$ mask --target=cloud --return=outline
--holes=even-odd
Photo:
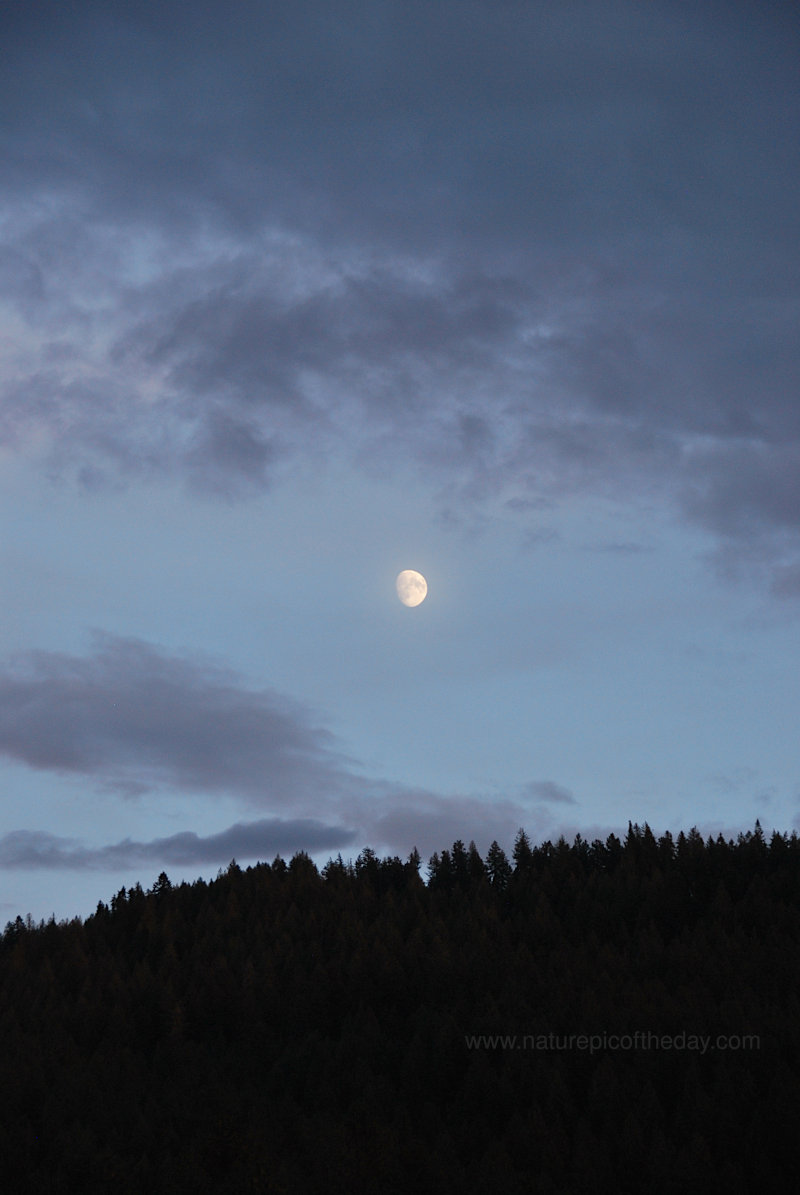
[[[237,823],[221,832],[203,837],[189,831],[144,842],[127,839],[103,847],[88,847],[76,840],[38,831],[13,831],[0,837],[0,865],[9,869],[44,870],[114,870],[150,863],[161,863],[183,867],[193,864],[222,864],[231,860],[270,859],[277,854],[289,856],[300,850],[310,852],[340,849],[352,844],[355,838],[355,831],[309,818],[287,820],[269,818],[247,823]]]
[[[150,864],[181,867],[197,864],[224,864],[230,860],[271,859],[276,853],[287,857],[301,850],[315,855],[343,851],[355,854],[369,844],[381,851],[406,855],[415,846],[426,859],[433,851],[448,847],[456,838],[475,841],[484,854],[493,839],[509,845],[522,825],[534,839],[557,837],[562,831],[546,809],[513,801],[459,795],[449,797],[423,790],[408,790],[399,785],[375,782],[371,800],[343,800],[338,810],[340,821],[331,823],[308,817],[288,819],[271,817],[249,822],[238,822],[219,833],[201,836],[190,830],[141,842],[129,838],[102,846],[89,846],[79,840],[42,831],[18,830],[0,836],[0,866],[10,869],[31,870],[116,870]]]
[[[556,838],[562,833],[575,834],[575,829],[556,819],[550,806],[554,804],[577,804],[569,790],[553,781],[535,781],[521,786],[513,796],[460,793],[450,795],[378,781],[372,784],[369,801],[359,798],[343,802],[342,811],[345,820],[357,826],[367,842],[380,849],[407,851],[415,844],[424,856],[449,845],[457,838],[469,843],[472,838],[484,853],[494,838],[502,844],[510,845],[521,826],[535,839]]]
[[[296,463],[336,451],[356,465],[386,470],[412,459],[448,500],[474,504],[497,498],[524,524],[525,504],[602,494],[631,505],[654,497],[713,539],[725,575],[756,570],[778,596],[797,597],[800,556],[800,420],[796,326],[800,101],[795,88],[799,27],[783,7],[693,11],[669,2],[647,11],[630,4],[407,4],[331,24],[328,4],[307,0],[284,10],[245,1],[235,23],[221,4],[205,0],[190,14],[144,2],[124,16],[91,2],[39,21],[35,6],[14,6],[0,26],[12,65],[0,81],[5,126],[0,279],[10,347],[0,380],[0,442],[45,456],[48,468],[94,488],[170,476],[213,497],[240,498],[270,489]]]
[[[522,791],[529,800],[551,803],[576,804],[575,796],[568,789],[551,780],[544,780],[540,781],[532,781],[523,786]]]
[[[365,841],[380,850],[389,850],[404,853],[416,846],[424,857],[451,844],[457,838],[468,842],[473,838],[484,851],[494,839],[510,842],[521,824],[535,817],[535,812],[514,800],[485,798],[464,794],[450,797],[420,789],[409,790],[397,785],[384,785],[369,804],[363,802],[347,807],[352,817],[359,825]]]
[[[195,659],[168,654],[140,641],[97,635],[93,654],[83,657],[34,650],[0,669],[0,753],[37,769],[88,776],[107,789],[128,795],[153,789],[172,788],[188,793],[231,794],[256,804],[280,807],[313,800],[318,805],[345,788],[351,792],[357,784],[350,760],[336,750],[332,734],[317,724],[305,708],[274,691],[249,689],[235,673]]]
[[[152,863],[179,865],[224,863],[232,859],[270,859],[277,853],[288,856],[300,850],[315,854],[338,851],[357,853],[368,844],[382,852],[406,854],[415,846],[425,858],[458,839],[475,841],[483,854],[494,839],[509,846],[522,825],[534,839],[555,838],[564,832],[573,837],[574,827],[562,827],[540,801],[572,799],[546,794],[567,792],[551,782],[533,786],[536,803],[462,794],[449,796],[383,781],[370,783],[370,796],[345,796],[331,806],[331,814],[340,820],[330,823],[311,817],[287,819],[272,817],[237,823],[221,832],[202,837],[189,830],[143,842],[128,838],[106,846],[87,846],[79,840],[39,831],[17,830],[0,837],[0,865],[10,869],[75,870],[114,870]]]
[[[772,578],[772,591],[777,597],[790,598],[800,597],[800,561],[787,565],[779,564],[773,569]]]
[[[747,766],[741,766],[726,773],[717,773],[709,774],[704,778],[720,796],[729,796],[743,791],[755,789],[758,775],[755,770]]]
[[[154,858],[181,863],[260,855],[297,849],[320,851],[369,845],[406,854],[414,845],[428,853],[457,838],[474,839],[485,849],[493,839],[509,842],[522,824],[535,833],[553,833],[549,803],[575,804],[570,791],[553,781],[530,782],[515,799],[463,793],[448,795],[407,787],[385,778],[365,776],[305,707],[272,690],[249,688],[235,672],[193,657],[170,654],[142,641],[96,634],[92,652],[85,656],[39,651],[23,653],[0,668],[0,754],[41,771],[84,776],[112,796],[131,798],[153,790],[232,798],[273,811],[292,809],[291,820],[276,816],[235,825],[221,833],[203,838],[189,831],[144,843],[128,840],[99,848],[36,831],[17,831],[2,840],[0,863],[20,867],[111,867]]]
[[[334,25],[328,4],[312,0],[276,10],[245,0],[234,24],[221,3],[197,3],[189,13],[141,2],[123,15],[90,2],[43,23],[32,5],[29,16],[3,16],[3,33],[13,67],[3,78],[8,188],[38,187],[88,195],[100,210],[172,226],[215,217],[241,235],[261,222],[265,210],[327,235],[421,243],[500,240],[512,246],[538,232],[572,246],[589,232],[604,236],[698,226],[704,233],[732,223],[740,233],[758,203],[763,211],[751,233],[767,228],[773,208],[791,220],[791,194],[772,163],[793,165],[793,146],[782,133],[796,110],[791,90],[798,29],[776,12],[687,11],[667,2],[644,17],[633,4],[563,3],[557,11],[536,2],[411,4],[365,13],[353,3]]]

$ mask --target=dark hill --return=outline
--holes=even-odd
[[[9,923],[0,942],[0,1155],[3,1189],[14,1192],[367,1192],[745,1192],[784,1188],[796,1174],[796,1132],[800,1117],[800,842],[795,836],[752,834],[704,842],[699,833],[656,839],[647,827],[631,826],[625,840],[532,845],[521,831],[510,861],[495,843],[486,858],[459,842],[432,858],[426,887],[415,855],[407,862],[364,851],[353,866],[332,860],[320,874],[305,854],[242,870],[234,863],[214,881],[172,886],[163,873],[150,891],[124,889],[85,922]]]

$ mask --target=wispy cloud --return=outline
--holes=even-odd
[[[0,867],[30,870],[114,870],[152,863],[180,866],[195,864],[222,864],[234,858],[238,860],[269,859],[278,854],[288,857],[298,851],[335,851],[352,845],[357,837],[355,831],[342,826],[328,825],[314,819],[289,819],[269,818],[246,823],[237,823],[220,833],[204,836],[188,831],[146,841],[125,840],[101,847],[89,847],[77,840],[38,831],[13,831],[0,837]]]
[[[93,653],[85,657],[33,650],[0,668],[0,753],[40,770],[85,775],[107,789],[128,795],[156,788],[173,788],[184,792],[230,794],[267,807],[288,807],[312,799],[317,804],[356,783],[351,761],[337,751],[332,734],[317,724],[307,709],[282,694],[248,688],[235,673],[197,659],[172,655],[137,640],[97,636]]]
[[[575,798],[569,789],[551,780],[531,781],[524,785],[522,791],[529,800],[560,804],[577,804]]]
[[[232,25],[219,4],[203,3],[203,20],[163,22],[149,3],[125,18],[67,9],[47,30],[21,6],[1,19],[13,66],[0,81],[5,120],[0,292],[14,328],[0,393],[0,440],[31,452],[49,448],[48,465],[94,487],[168,475],[226,500],[269,490],[296,461],[330,450],[387,469],[414,459],[434,484],[478,502],[497,495],[525,527],[525,502],[559,502],[580,490],[634,504],[655,496],[719,544],[718,567],[727,575],[754,570],[782,597],[797,597],[800,562],[800,431],[796,323],[798,138],[797,25],[779,8],[729,16],[666,4],[642,17],[634,6],[507,5],[408,5],[332,32],[325,4],[306,0],[281,17],[248,2]]]
[[[161,789],[211,797],[230,797],[277,812],[291,809],[294,814],[238,823],[223,832],[203,838],[189,831],[140,843],[130,839],[98,848],[46,833],[22,830],[7,835],[0,846],[0,864],[19,867],[109,867],[152,858],[185,862],[261,856],[275,851],[340,849],[371,844],[386,850],[406,852],[414,845],[428,853],[460,836],[486,846],[493,838],[509,842],[523,823],[534,832],[551,833],[554,824],[547,805],[576,803],[570,791],[553,781],[532,781],[511,798],[462,793],[447,795],[364,775],[331,734],[300,704],[274,691],[250,689],[235,672],[198,659],[170,654],[142,641],[96,635],[93,653],[83,657],[51,652],[29,652],[0,669],[0,753],[38,770],[86,776],[111,797],[126,798]]]

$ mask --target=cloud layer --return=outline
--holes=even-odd
[[[313,801],[316,806],[355,783],[346,757],[337,754],[330,733],[316,724],[305,708],[272,691],[248,689],[234,673],[210,664],[168,654],[137,640],[98,636],[93,654],[84,658],[40,650],[28,653],[0,670],[0,753],[37,769],[85,775],[102,787],[130,796],[160,787],[195,793],[226,793],[256,804],[277,808]]]
[[[335,851],[353,844],[356,833],[343,827],[328,826],[314,819],[289,819],[267,818],[248,823],[238,823],[219,833],[202,837],[193,832],[185,832],[144,842],[126,840],[98,848],[87,847],[76,840],[38,831],[14,831],[0,837],[0,867],[31,870],[112,870],[159,862],[180,867],[196,864],[220,864],[233,858],[239,860],[272,859],[277,853],[287,857],[298,851]]]
[[[41,21],[35,6],[16,6],[1,19],[10,67],[0,83],[4,119],[0,276],[7,349],[0,379],[0,443],[45,455],[49,468],[94,487],[166,475],[226,499],[271,488],[297,462],[331,450],[375,469],[412,460],[445,491],[479,501],[498,498],[522,520],[525,500],[557,502],[579,491],[635,504],[654,496],[712,537],[723,572],[756,571],[783,597],[800,593],[800,353],[796,338],[800,103],[795,81],[800,25],[789,6],[642,6],[631,3],[348,5],[332,21],[330,5],[311,0],[293,5],[241,4],[236,23],[218,3],[116,7],[89,3]]]
[[[183,864],[270,857],[277,852],[358,850],[365,844],[406,854],[414,845],[427,854],[458,837],[475,840],[485,848],[494,837],[509,842],[523,822],[531,831],[554,832],[549,803],[576,803],[570,792],[552,781],[531,781],[514,799],[460,793],[448,795],[408,787],[389,779],[365,776],[303,706],[279,692],[250,689],[236,673],[198,659],[170,654],[142,641],[97,635],[92,653],[82,657],[50,652],[29,652],[0,667],[0,753],[37,770],[83,776],[117,800],[151,791],[214,799],[232,797],[270,811],[271,816],[237,824],[205,837],[189,831],[145,841],[126,840],[98,847],[41,831],[16,830],[0,838],[0,866],[42,869],[111,868],[149,861]]]

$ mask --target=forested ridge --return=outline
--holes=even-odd
[[[172,885],[163,872],[150,890],[123,889],[85,921],[9,922],[0,941],[0,1164],[4,1189],[15,1192],[456,1192],[742,1192],[785,1189],[798,1181],[796,1134],[800,1116],[800,841],[795,834],[764,836],[759,825],[735,840],[704,838],[696,831],[656,838],[647,826],[631,825],[624,839],[533,844],[521,830],[510,858],[495,842],[486,856],[459,841],[431,857],[424,883],[416,851],[406,861],[364,850],[353,863],[332,859],[320,871],[304,853],[242,869],[234,862],[214,880]]]

